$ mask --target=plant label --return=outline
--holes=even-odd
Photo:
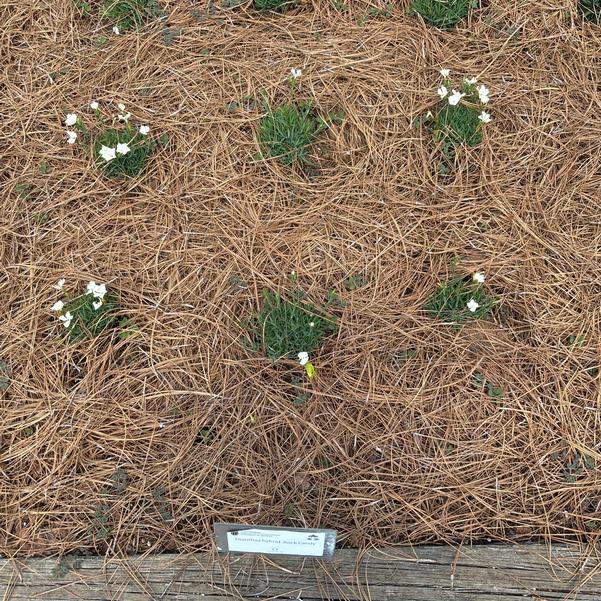
[[[268,555],[277,555],[301,557],[312,557],[328,560],[333,558],[336,539],[336,531],[327,529],[287,528],[216,523],[214,527],[215,535],[218,551],[222,553],[246,553]]]

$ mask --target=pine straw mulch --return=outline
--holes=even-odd
[[[109,25],[80,15],[69,0],[7,0],[0,6],[2,69],[2,166],[0,355],[11,385],[1,393],[0,551],[7,555],[54,554],[77,549],[129,551],[208,548],[213,520],[337,528],[343,545],[553,537],[597,539],[601,528],[601,407],[599,365],[601,322],[601,224],[600,29],[582,21],[572,3],[492,1],[452,32],[438,32],[403,14],[404,2],[391,17],[358,22],[369,4],[356,2],[342,15],[327,0],[307,2],[282,17],[178,1],[165,2],[170,17],[137,34],[112,36]],[[244,322],[256,310],[262,288],[290,293],[293,269],[302,288],[316,301],[337,290],[340,330],[315,358],[318,375],[304,404],[295,406],[293,378],[303,373],[294,361],[271,362],[243,346]],[[83,150],[66,145],[64,113],[86,114],[93,99],[103,104],[123,102],[136,118],[170,137],[140,178],[120,183],[100,177]],[[309,176],[254,157],[260,109],[244,96],[284,102],[290,67],[302,67],[301,94],[322,110],[344,110],[345,117],[314,145],[319,170]],[[492,121],[479,148],[461,151],[453,177],[437,174],[438,154],[428,133],[411,127],[411,120],[433,107],[443,65],[459,76],[475,75],[490,88]],[[49,307],[58,297],[51,285],[64,276],[68,283],[109,282],[140,331],[123,341],[105,335],[89,344],[68,345]],[[462,272],[485,271],[488,289],[501,301],[492,319],[455,329],[428,318],[420,309],[439,282],[447,278],[456,255]],[[479,372],[504,392],[500,401],[473,383]],[[344,281],[359,274],[364,282],[350,291]],[[102,48],[94,44],[99,33],[110,38]],[[17,183],[31,184],[29,193],[16,193]],[[50,173],[39,173],[40,162],[48,162]]]

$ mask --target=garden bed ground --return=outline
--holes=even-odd
[[[337,528],[341,546],[511,539],[596,537],[601,529],[601,397],[599,371],[601,320],[601,225],[600,29],[583,21],[572,3],[492,1],[449,33],[436,30],[405,14],[403,2],[387,16],[368,13],[370,3],[352,2],[344,13],[325,0],[305,3],[284,15],[262,15],[247,9],[181,1],[164,2],[168,16],[137,33],[113,35],[109,24],[82,15],[69,0],[7,2],[0,9],[4,88],[1,99],[3,152],[0,270],[0,383],[0,551],[5,555],[58,554],[76,550],[133,552],[208,549],[213,520]],[[311,382],[295,360],[271,361],[245,344],[245,324],[259,306],[263,288],[289,295],[297,285],[315,302],[334,297],[339,329],[312,358],[317,374]],[[105,179],[83,148],[65,143],[65,113],[85,114],[92,99],[111,107],[121,102],[162,141],[141,177],[124,181]],[[415,120],[437,104],[442,66],[459,76],[475,76],[489,87],[491,121],[479,146],[459,151],[453,173],[439,173],[439,150]],[[256,157],[262,96],[273,105],[286,101],[290,68],[302,68],[298,94],[321,110],[345,115],[313,144],[314,169],[309,173]],[[134,324],[126,337],[106,332],[90,342],[70,345],[50,308],[58,297],[52,286],[62,277],[69,285],[104,282],[118,293],[122,314]],[[456,328],[426,315],[421,309],[458,257],[460,273],[485,272],[487,289],[498,301],[491,316]]]

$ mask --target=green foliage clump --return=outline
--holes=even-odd
[[[112,128],[106,130],[96,137],[94,144],[94,156],[97,164],[108,177],[116,178],[135,177],[143,171],[147,160],[155,148],[155,143],[147,136],[139,134],[128,124],[124,129],[120,130]],[[131,151],[124,155],[117,153],[116,158],[106,162],[100,155],[100,151],[103,146],[114,148],[120,143],[127,143]]]
[[[413,15],[419,14],[428,23],[440,29],[449,29],[455,26],[460,20],[466,16],[471,8],[476,8],[478,4],[477,0],[413,0],[409,9],[409,13]]]
[[[432,127],[435,141],[443,141],[443,144],[448,145],[450,150],[454,147],[463,145],[474,146],[478,145],[482,140],[482,122],[479,118],[480,110],[461,103],[453,107],[447,103],[434,118],[434,122]]]
[[[305,352],[310,353],[318,349],[325,337],[337,329],[335,317],[319,310],[311,304],[303,302],[299,299],[289,301],[283,298],[277,293],[266,290],[262,292],[263,300],[261,309],[255,318],[254,330],[263,347],[264,351],[270,359],[275,360],[283,357],[296,358],[299,352]]]
[[[103,0],[102,16],[110,21],[119,28],[121,32],[142,27],[146,23],[156,18],[161,15],[161,10],[156,0]]]
[[[582,14],[586,19],[598,24],[601,23],[601,0],[579,0],[579,8]]]
[[[303,167],[312,164],[308,156],[311,143],[328,125],[314,114],[312,103],[308,102],[292,102],[271,111],[260,121],[259,136],[263,151],[270,156],[278,159],[283,165],[291,165],[297,162]]]
[[[476,281],[470,276],[455,275],[448,282],[441,282],[434,293],[423,307],[424,311],[434,318],[456,325],[483,317],[490,313],[495,301],[485,292],[483,285]],[[474,300],[479,306],[472,312],[467,305]]]
[[[254,0],[254,7],[260,10],[266,11],[285,12],[289,8],[294,5],[295,1],[293,0]]]

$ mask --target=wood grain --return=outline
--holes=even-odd
[[[490,545],[466,547],[430,546],[371,551],[360,554],[354,550],[339,550],[333,562],[326,564],[315,560],[275,559],[246,556],[232,556],[224,558],[200,554],[134,556],[125,558],[79,558],[63,562],[69,571],[60,576],[56,574],[57,559],[3,560],[0,564],[0,599],[16,601],[84,599],[88,601],[221,601],[227,599],[275,599],[385,601],[517,601],[525,598],[534,601],[601,601],[601,562],[593,557],[583,562],[583,555],[577,547],[534,545]]]

